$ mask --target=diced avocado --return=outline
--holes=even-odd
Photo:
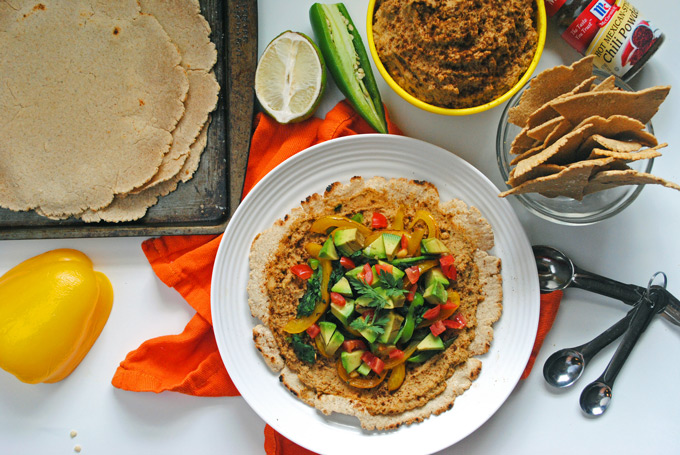
[[[384,259],[386,258],[384,242],[382,236],[378,236],[373,242],[364,248],[363,252],[366,256],[380,259]]]
[[[358,371],[361,375],[366,376],[372,371],[370,367],[364,362],[362,362],[357,369],[357,373]]]
[[[331,237],[329,237],[324,243],[319,253],[319,258],[323,259],[338,260],[339,258],[335,246]]]
[[[331,287],[331,292],[335,292],[343,295],[344,296],[351,296],[353,295],[351,287],[349,282],[346,277],[342,277]]]
[[[430,332],[417,346],[417,350],[443,350],[445,346],[443,342],[439,336],[435,336]]]
[[[389,312],[388,316],[388,320],[384,328],[384,332],[378,339],[379,343],[390,344],[394,344],[395,341],[400,329],[403,322],[404,318],[394,312]]]
[[[364,217],[362,213],[361,212],[354,214],[351,218],[352,220],[357,222],[359,223],[363,223]]]
[[[320,264],[318,259],[312,258],[311,257],[308,261],[308,263],[313,270],[317,270]]]
[[[401,243],[401,236],[396,234],[388,233],[383,233],[382,235],[385,252],[388,259],[393,259],[399,250]]]
[[[333,356],[344,341],[344,336],[341,332],[336,330],[333,334],[331,338],[325,345],[325,350],[327,355]]]
[[[386,305],[385,308],[391,309],[403,307],[406,299],[406,296],[403,294],[399,295],[393,295],[389,297],[390,303],[391,304]]]
[[[345,276],[349,277],[358,278],[358,276],[363,270],[363,264],[362,266],[358,266],[350,270],[345,273]]]
[[[349,352],[343,351],[340,355],[341,362],[348,374],[357,369],[362,363],[362,357],[365,351],[361,350],[355,350],[357,351]]]
[[[437,238],[426,238],[421,241],[421,251],[424,253],[437,254],[441,254],[448,253],[449,250],[443,242]]]
[[[439,267],[434,268],[430,269],[426,272],[425,277],[425,287],[427,288],[431,286],[435,282],[439,282],[445,287],[449,286],[449,281]]]
[[[344,306],[339,306],[331,301],[331,305],[330,303],[331,312],[343,325],[347,325],[350,317],[354,311],[355,307],[354,301],[347,299]]]
[[[374,343],[378,337],[378,335],[375,330],[373,330],[371,326],[361,330],[358,332],[370,343]]]
[[[355,307],[356,311],[361,313],[367,309],[373,300],[371,297],[364,295],[355,299]]]
[[[436,304],[445,304],[447,300],[448,295],[444,286],[439,282],[435,282],[429,287],[427,287],[423,295],[423,296],[429,303]]]
[[[359,232],[357,228],[348,228],[346,229],[338,229],[333,235],[334,243],[338,251],[345,256],[349,256],[355,252],[363,248],[365,237]]]
[[[334,323],[327,321],[322,321],[318,323],[320,330],[320,334],[322,337],[325,346],[328,344],[337,327]]]

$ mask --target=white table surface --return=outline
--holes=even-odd
[[[200,398],[169,392],[160,394],[120,391],[110,384],[113,373],[126,354],[151,337],[181,332],[194,312],[175,291],[160,283],[139,248],[142,238],[0,241],[0,275],[27,258],[55,248],[68,247],[84,251],[112,281],[115,293],[114,306],[105,329],[88,355],[71,376],[57,384],[26,385],[0,369],[0,454],[69,454],[80,444],[83,453],[98,454],[142,453],[183,454],[190,453],[263,454],[263,422],[240,397]],[[616,347],[610,346],[594,360],[576,387],[558,393],[545,385],[540,371],[546,358],[558,348],[575,346],[594,337],[626,312],[625,304],[578,290],[567,290],[554,326],[546,339],[531,377],[519,383],[501,409],[474,433],[443,452],[447,454],[488,454],[599,453],[680,453],[680,394],[677,387],[680,376],[680,329],[659,318],[652,323],[629,358],[616,383],[611,408],[599,419],[585,418],[577,404],[581,388],[601,373]],[[566,251],[580,267],[626,282],[645,285],[651,274],[660,270],[668,275],[670,291],[680,296],[680,192],[650,185],[630,207],[612,219],[587,227],[560,226],[537,218],[511,199],[511,203],[533,244],[550,244]],[[479,169],[501,189],[503,184],[495,159],[495,134],[502,106],[477,115],[460,118],[431,115],[412,106],[392,92],[376,71],[383,99],[391,115],[406,135],[433,143],[459,155]],[[655,162],[653,174],[680,183],[680,87],[678,54],[680,5],[670,0],[636,1],[643,13],[665,32],[666,42],[631,84],[636,89],[668,84],[674,87],[653,122],[659,141],[671,144]],[[312,1],[259,0],[259,51],[274,37],[287,28],[312,35],[307,13]],[[579,56],[551,29],[538,70],[574,61]],[[365,39],[366,1],[350,0],[345,3]],[[323,114],[342,98],[331,81],[319,114]]]

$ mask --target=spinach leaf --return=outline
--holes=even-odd
[[[288,340],[291,344],[294,351],[299,360],[307,363],[314,364],[316,358],[315,349],[311,346],[303,341],[303,337],[299,334],[295,334],[288,338]]]

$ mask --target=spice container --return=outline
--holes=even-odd
[[[664,38],[663,33],[642,16],[639,10],[625,0],[545,0],[546,14],[554,18],[562,37],[573,47],[583,55],[595,54],[595,65],[603,70],[627,80],[631,78],[642,68],[663,42]]]

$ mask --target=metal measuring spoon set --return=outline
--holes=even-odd
[[[581,376],[587,364],[602,349],[623,335],[622,340],[610,362],[601,376],[583,389],[580,399],[581,409],[590,416],[599,416],[605,412],[611,400],[613,384],[627,358],[641,335],[651,322],[655,314],[663,312],[663,316],[673,324],[680,325],[680,301],[666,290],[666,275],[662,272],[657,272],[651,278],[646,288],[618,282],[592,273],[579,268],[563,253],[553,248],[545,246],[533,246],[539,277],[540,292],[551,292],[573,286],[617,299],[634,306],[624,317],[607,330],[590,341],[582,345],[557,351],[547,359],[543,369],[544,378],[552,387],[563,388],[573,385]],[[662,284],[653,284],[658,277],[662,280]]]

